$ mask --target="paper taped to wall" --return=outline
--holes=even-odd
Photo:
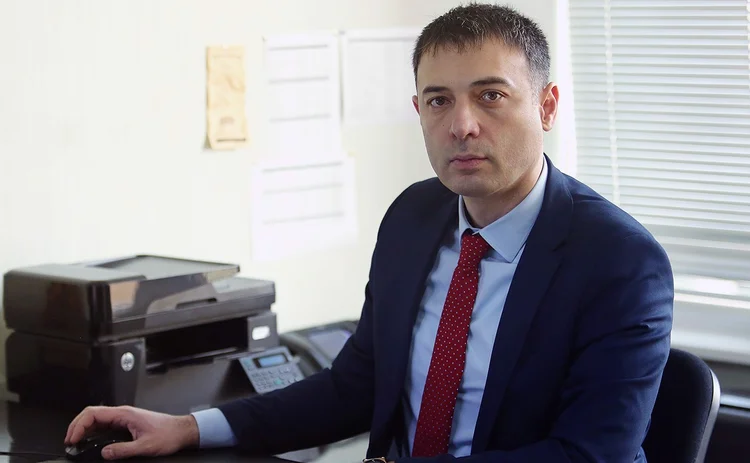
[[[207,68],[207,135],[209,146],[213,149],[233,149],[246,145],[248,138],[247,119],[245,109],[245,95],[246,91],[244,57],[244,48],[240,46],[215,46],[207,48],[206,62]]]
[[[270,102],[268,115],[269,129],[269,151],[275,157],[294,157],[305,161],[315,158],[328,158],[341,151],[341,135],[339,57],[338,33],[333,32],[312,33],[274,36],[264,38],[267,81]]]
[[[319,160],[302,163],[265,162],[257,165],[252,174],[253,208],[252,222],[253,260],[264,261],[278,259],[331,247],[353,244],[356,239],[357,229],[356,198],[354,184],[354,162],[352,158],[335,157],[327,160]]]
[[[420,31],[416,29],[349,30],[342,34],[343,90],[344,122],[348,124],[397,123],[418,121],[418,117],[410,99],[415,93],[415,83],[411,63],[413,48]]]

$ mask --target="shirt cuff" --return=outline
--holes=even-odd
[[[202,410],[191,414],[196,420],[199,432],[200,448],[234,447],[237,443],[236,438],[224,414],[217,408]]]

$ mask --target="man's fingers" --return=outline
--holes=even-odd
[[[71,445],[71,435],[80,414],[74,418],[70,423],[67,429],[66,435],[64,440],[64,444],[67,445]]]
[[[88,432],[99,427],[105,427],[110,425],[123,423],[127,411],[119,408],[99,407],[89,407],[82,412],[70,425],[68,434],[65,441],[69,444],[74,444],[81,440]]]
[[[93,416],[93,407],[87,407],[72,420],[68,428],[65,440],[65,444],[68,445],[74,444],[78,442],[82,436],[74,439],[74,435],[75,436],[81,433],[77,432],[79,426],[86,422],[85,428],[89,428],[92,424]]]
[[[103,448],[101,452],[102,456],[105,460],[116,460],[123,459],[145,454],[143,447],[144,445],[142,440],[140,441],[136,440],[136,441],[111,444]]]
[[[97,415],[101,413],[97,407],[90,407],[83,411],[76,420],[71,433],[70,440],[73,444],[77,443],[86,435],[87,431],[94,430],[99,420]]]

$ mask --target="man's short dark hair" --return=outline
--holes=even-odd
[[[415,79],[422,56],[429,52],[435,53],[440,47],[449,47],[461,53],[468,47],[479,46],[487,40],[492,39],[500,40],[508,46],[523,51],[529,64],[532,86],[540,91],[548,83],[550,66],[549,44],[541,28],[532,20],[521,14],[511,7],[491,4],[471,3],[467,5],[456,7],[434,20],[424,28],[418,39],[414,50],[412,62]]]

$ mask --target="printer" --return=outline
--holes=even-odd
[[[240,277],[238,265],[190,260],[152,255],[138,255],[96,262],[40,265],[10,270],[3,277],[4,318],[11,332],[6,341],[6,373],[8,390],[18,395],[19,402],[79,410],[87,405],[132,405],[166,413],[184,414],[257,392],[249,377],[249,368],[266,352],[281,349],[275,315],[271,310],[275,297],[274,282]],[[277,365],[294,359],[276,354],[265,361]]]

